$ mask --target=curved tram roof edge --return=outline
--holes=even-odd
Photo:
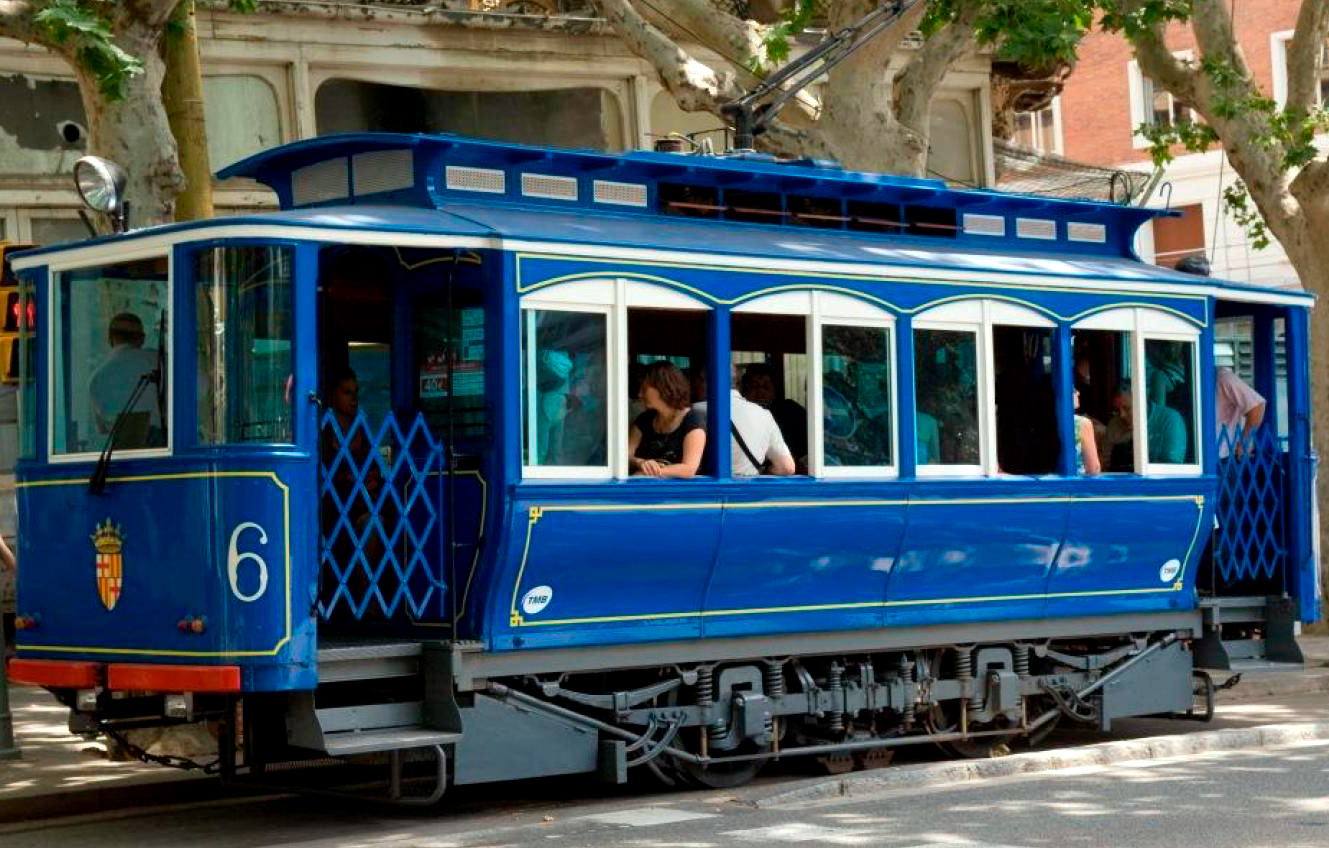
[[[1310,306],[1316,298],[1309,292],[1270,288],[1192,276],[1132,259],[1002,251],[864,240],[848,234],[802,231],[777,239],[766,228],[726,227],[724,245],[717,244],[715,222],[642,220],[603,215],[560,213],[543,208],[451,204],[443,209],[354,205],[294,210],[167,224],[78,243],[39,248],[16,253],[11,263],[17,272],[45,265],[58,269],[140,257],[183,243],[225,239],[334,241],[345,244],[506,250],[622,260],[793,272],[871,276],[886,273],[927,278],[998,284],[1036,275],[1049,284],[1080,288],[1115,281],[1124,294],[1211,296],[1226,300]]]

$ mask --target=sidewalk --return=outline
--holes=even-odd
[[[42,689],[23,685],[10,685],[10,696],[21,759],[0,761],[0,823],[82,814],[144,806],[216,799],[234,794],[221,786],[217,777],[136,762],[118,762],[107,759],[105,745],[72,735],[67,730],[67,710]],[[1329,692],[1329,636],[1302,636],[1299,641],[1306,656],[1306,668],[1299,672],[1245,673],[1238,687],[1219,694],[1220,704],[1253,703],[1257,699]],[[1178,728],[1178,733],[1196,731],[1194,724]],[[1221,683],[1227,678],[1219,672],[1215,682]],[[1064,748],[1055,755],[1065,756]]]

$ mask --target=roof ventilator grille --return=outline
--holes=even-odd
[[[301,206],[345,198],[350,195],[349,186],[348,160],[344,158],[334,158],[291,171],[292,202],[294,206]]]
[[[576,201],[578,197],[578,186],[576,178],[534,173],[522,173],[521,178],[521,191],[524,196],[558,200]]]
[[[459,166],[445,166],[445,179],[446,189],[501,194],[506,192],[505,172],[501,170]]]
[[[1106,226],[1102,224],[1079,222],[1067,222],[1067,240],[1078,242],[1106,243]]]
[[[1016,223],[1017,237],[1028,239],[1056,240],[1056,221],[1047,219],[1017,218]]]
[[[1005,217],[998,215],[989,215],[966,213],[963,217],[963,230],[965,234],[1002,237],[1006,232]]]
[[[359,196],[412,188],[415,182],[412,150],[407,149],[396,149],[367,152],[355,155],[352,159],[353,184],[355,195]]]
[[[593,184],[593,199],[598,203],[639,207],[645,207],[647,203],[647,187],[642,184],[627,183],[597,180]]]

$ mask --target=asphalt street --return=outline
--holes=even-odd
[[[455,790],[434,810],[397,810],[374,805],[305,797],[263,801],[243,800],[43,822],[0,830],[0,845],[161,848],[181,846],[307,846],[311,848],[496,848],[500,846],[650,846],[672,848],[799,844],[1011,848],[1077,844],[1158,848],[1187,845],[1294,848],[1329,845],[1329,741],[1276,749],[1228,751],[941,786],[911,787],[872,795],[764,805],[760,801],[808,779],[785,767],[746,788],[724,792],[662,792],[641,784],[613,788],[578,780],[539,781]],[[1228,706],[1216,726],[1325,718],[1324,696],[1304,696],[1266,704]],[[1056,744],[1067,745],[1215,727],[1185,722],[1145,719],[1122,722],[1110,736],[1081,730],[1060,734]]]

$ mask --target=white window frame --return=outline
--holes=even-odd
[[[1028,112],[1018,113],[1017,120],[1019,115],[1027,115],[1030,119],[1033,138],[1036,142],[1038,135],[1038,129],[1037,116],[1046,111],[1050,111],[1052,118],[1053,149],[1046,150],[1036,145],[1029,148],[1039,152],[1060,155],[1064,155],[1064,148],[1062,118],[1060,103],[1060,95],[1056,95],[1048,106],[1043,109]]]
[[[534,341],[526,339],[525,312],[531,310],[574,312],[605,315],[606,321],[606,390],[608,441],[608,464],[596,466],[529,465],[523,452],[522,476],[525,481],[556,480],[606,481],[627,479],[630,475],[627,456],[628,430],[627,408],[629,403],[628,366],[627,309],[632,308],[656,308],[710,312],[709,305],[675,289],[635,280],[607,276],[558,284],[532,292],[519,299],[519,323],[527,373],[534,374]],[[524,438],[534,441],[534,433],[529,431],[535,419],[524,385],[519,386]]]
[[[1295,33],[1293,29],[1270,33],[1270,46],[1273,98],[1280,109],[1286,105],[1288,93],[1287,56],[1288,47]],[[1321,88],[1318,80],[1314,87],[1316,98],[1316,105],[1323,106],[1320,95]],[[1329,66],[1321,68],[1321,74],[1329,74]],[[1322,51],[1329,45],[1322,45]]]
[[[991,298],[974,298],[954,301],[925,310],[917,315],[913,323],[913,330],[936,330],[970,332],[977,333],[976,355],[977,365],[980,460],[978,464],[955,465],[938,463],[916,464],[916,476],[922,478],[942,477],[1007,476],[999,470],[996,444],[997,412],[995,401],[995,386],[993,329],[997,326],[1055,329],[1057,323],[1031,307]],[[917,416],[919,387],[915,380],[915,399],[909,414]]]
[[[1072,330],[1103,330],[1129,333],[1132,376],[1132,431],[1134,454],[1134,467],[1138,473],[1147,476],[1192,476],[1202,473],[1205,445],[1202,435],[1200,360],[1200,329],[1192,324],[1167,312],[1146,307],[1120,307],[1099,312],[1074,324]],[[1145,344],[1147,340],[1188,342],[1192,345],[1192,416],[1190,437],[1195,445],[1195,462],[1178,464],[1148,462],[1148,409],[1147,386],[1145,382]]]
[[[95,261],[86,258],[76,261],[54,262],[48,267],[46,313],[51,319],[47,324],[47,412],[46,453],[49,464],[62,464],[97,461],[101,450],[72,453],[55,453],[55,398],[57,394],[54,322],[61,313],[56,307],[59,277],[62,273],[100,268],[112,265],[165,257],[167,261],[166,301],[167,327],[165,338],[167,373],[166,445],[160,448],[114,449],[112,461],[166,457],[173,456],[175,431],[174,412],[176,397],[174,338],[176,319],[174,312],[175,294],[175,279],[174,250],[157,248],[144,248],[136,250],[125,250],[109,253]]]
[[[1133,149],[1147,149],[1151,143],[1135,130],[1142,124],[1154,124],[1151,98],[1145,94],[1152,94],[1153,81],[1143,74],[1136,60],[1132,59],[1127,64],[1127,71],[1131,117],[1130,129]],[[1175,58],[1190,62],[1194,56],[1190,50],[1172,52]],[[1170,92],[1166,92],[1174,105],[1176,98]],[[1187,107],[1193,115],[1194,111],[1191,107]]]
[[[808,353],[808,405],[809,475],[815,478],[898,478],[898,440],[899,424],[897,344],[895,317],[892,313],[861,298],[835,292],[809,289],[776,293],[744,302],[731,311],[737,314],[793,315],[805,318],[806,346]],[[889,360],[892,398],[891,445],[894,464],[887,466],[826,466],[824,441],[822,351],[822,329],[826,324],[888,329],[890,336]]]

